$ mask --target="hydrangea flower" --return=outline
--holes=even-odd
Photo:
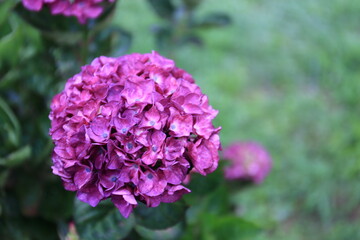
[[[102,12],[104,8],[100,4],[106,1],[106,0],[26,0],[22,0],[23,6],[32,11],[39,11],[45,6],[49,7],[52,14],[56,15],[60,14],[68,17],[71,16],[75,16],[80,23],[85,23],[87,19],[92,18],[97,18]],[[107,0],[108,2],[113,2],[116,0]]]
[[[220,143],[218,133],[221,128],[214,128],[212,122],[218,112],[209,105],[208,98],[195,83],[193,78],[185,71],[176,67],[173,61],[152,52],[151,54],[140,54],[136,53],[117,58],[103,57],[95,58],[90,65],[82,67],[82,71],[68,80],[64,90],[52,99],[50,116],[51,124],[50,134],[55,145],[52,158],[53,162],[53,173],[60,176],[67,190],[77,191],[77,198],[95,207],[101,200],[109,198],[126,218],[140,200],[149,207],[157,207],[162,201],[167,203],[177,201],[184,194],[191,191],[181,184],[191,170],[204,175],[213,172],[217,167],[219,158],[218,153]]]
[[[254,142],[236,142],[224,149],[223,155],[224,159],[230,161],[230,165],[229,165],[224,168],[225,178],[230,180],[234,180],[239,179],[249,180],[257,184],[261,184],[270,171],[272,166],[272,160],[265,148],[258,143]]]

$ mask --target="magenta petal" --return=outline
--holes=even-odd
[[[132,192],[127,188],[123,188],[113,192],[111,199],[112,201],[119,210],[122,215],[126,218],[128,218],[133,209],[133,208],[137,206],[137,202]]]
[[[175,115],[170,123],[170,131],[172,132],[173,136],[178,137],[189,136],[193,129],[193,116],[191,115],[187,115],[183,116],[179,115]]]
[[[169,167],[163,169],[163,172],[166,178],[166,180],[167,182],[175,185],[180,184],[182,183],[185,178],[185,177],[187,174],[187,168],[182,166],[178,164],[176,164]]]
[[[122,215],[126,218],[128,218],[132,211],[136,205],[132,204],[131,204],[125,200],[123,196],[114,196],[114,194],[111,198],[111,200],[118,209]]]
[[[154,172],[150,171],[148,171],[144,173],[140,179],[139,185],[139,189],[140,193],[141,193],[148,196],[157,196],[163,193],[166,186],[167,186],[167,182],[164,180],[159,178],[158,174]]]
[[[55,14],[60,14],[66,10],[69,6],[69,3],[66,1],[57,1],[55,2],[50,5],[51,11],[52,14],[57,15]]]
[[[94,207],[102,200],[103,196],[103,194],[99,191],[98,187],[94,184],[87,183],[89,184],[86,185],[77,192],[77,198],[82,201],[87,203],[93,207]]]
[[[90,126],[93,133],[99,136],[103,136],[105,132],[108,135],[107,133],[109,132],[108,127],[109,129],[109,122],[106,118],[102,117],[96,117],[92,122]]]
[[[171,138],[167,138],[165,148],[165,158],[168,160],[173,160],[177,158],[182,156],[185,150],[184,145],[185,147],[186,141],[186,140],[181,138],[179,139]]]
[[[76,172],[74,176],[74,182],[78,189],[82,188],[91,178],[92,174],[92,169],[89,167],[81,167],[79,166],[77,171]]]
[[[149,104],[153,102],[153,95],[154,83],[150,81],[144,81],[135,77],[134,76],[131,82],[130,80],[125,83],[125,87],[123,91],[122,90],[122,95],[126,100],[129,106],[139,102],[145,103],[149,103]]]
[[[167,59],[159,55],[156,51],[152,51],[151,55],[150,53],[149,55],[151,62],[156,66],[160,67],[166,71],[171,71],[175,66],[175,64],[173,60]]]
[[[160,196],[150,197],[146,199],[147,201],[147,206],[152,207],[157,207],[161,202],[170,203],[177,201],[182,197],[182,195],[190,192],[190,190],[181,185],[176,185],[178,186],[174,186],[168,187],[167,191],[165,192],[161,195]]]
[[[217,149],[212,142],[206,141],[203,142],[199,144],[197,143],[195,144],[190,146],[190,155],[192,156],[193,160],[193,164],[196,171],[203,175],[207,175],[206,174],[211,172],[216,169],[217,165],[218,159]]]
[[[124,87],[119,85],[116,85],[114,86],[109,89],[108,94],[106,98],[108,102],[114,101],[117,102],[121,101],[121,91],[122,91]]]
[[[103,83],[99,83],[101,84],[96,84],[92,86],[93,91],[94,95],[97,99],[104,99],[107,95],[108,89],[108,85]]]
[[[43,0],[22,0],[23,5],[28,9],[34,11],[40,11],[43,5]]]
[[[98,142],[103,142],[108,139],[109,139],[110,135],[110,129],[109,120],[103,117],[96,117],[92,122],[90,125],[90,128],[87,132],[89,136],[93,141]]]
[[[153,106],[148,110],[150,111],[145,112],[144,117],[142,120],[141,125],[143,127],[149,127],[153,128],[158,129],[161,127],[161,121],[160,123],[161,116],[159,110],[155,107],[157,106]]]
[[[167,203],[175,202],[175,201],[179,200],[182,196],[184,194],[191,192],[190,190],[181,185],[176,185],[178,186],[174,186],[170,187],[167,191],[167,194],[165,194],[162,196],[161,197],[161,201]]]
[[[102,7],[93,7],[85,9],[84,14],[84,16],[85,14],[87,18],[96,18],[102,13],[103,9]]]

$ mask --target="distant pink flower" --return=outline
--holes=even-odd
[[[24,6],[28,9],[34,11],[39,11],[45,6],[49,7],[52,14],[56,15],[60,14],[68,17],[71,16],[75,16],[80,23],[84,23],[90,18],[97,18],[101,14],[103,10],[102,3],[107,1],[109,2],[113,2],[116,0],[22,0]]]
[[[230,161],[230,165],[224,168],[225,174],[225,178],[230,180],[239,179],[249,180],[257,184],[260,184],[268,174],[270,172],[272,165],[272,160],[265,148],[258,143],[254,142],[236,142],[225,148],[223,153],[224,159]]]
[[[219,158],[218,151],[220,145],[218,133],[221,128],[213,128],[212,121],[218,112],[209,105],[207,96],[203,94],[190,75],[183,70],[176,67],[173,61],[165,58],[154,52],[150,54],[132,54],[117,58],[101,57],[97,58],[89,65],[83,67],[81,72],[68,80],[64,90],[53,98],[50,112],[51,126],[50,133],[55,145],[53,156],[53,173],[60,176],[67,190],[77,191],[77,198],[95,207],[101,200],[109,198],[126,218],[139,201],[146,203],[148,207],[156,207],[162,202],[174,202],[190,191],[182,185],[191,170],[205,175],[214,171],[217,167]]]

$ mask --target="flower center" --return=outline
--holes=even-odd
[[[157,151],[158,147],[154,145],[153,147],[152,145],[152,151],[155,152]]]

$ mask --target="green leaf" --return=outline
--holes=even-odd
[[[9,174],[9,170],[7,169],[0,169],[0,188],[2,188],[6,182],[7,178]]]
[[[228,213],[231,209],[229,198],[229,193],[225,185],[221,185],[215,189],[211,192],[206,194],[197,196],[198,195],[188,194],[184,196],[184,200],[191,206],[187,212],[187,223],[193,224],[197,222],[201,219],[203,213],[208,213],[215,214],[219,215]]]
[[[193,10],[200,4],[202,0],[183,0],[184,3],[187,9],[192,10]]]
[[[155,39],[157,48],[160,49],[169,49],[172,45],[172,40],[173,30],[169,27],[160,26],[156,26],[154,29]]]
[[[205,177],[199,174],[192,174],[191,179],[191,181],[189,185],[189,189],[191,189],[191,195],[203,196],[204,195],[213,192],[224,180],[222,171],[219,169],[214,172],[210,174]]]
[[[223,13],[211,13],[206,16],[201,20],[194,24],[194,27],[202,28],[221,27],[231,24],[231,19],[227,14]]]
[[[56,179],[59,181],[54,182],[48,181],[43,191],[46,192],[41,199],[40,210],[41,215],[46,219],[51,220],[57,220],[69,218],[72,216],[74,208],[74,199],[75,195],[74,192],[66,191],[63,187],[60,180]]]
[[[3,141],[7,142],[7,141],[11,144],[18,147],[19,143],[20,126],[16,117],[10,108],[5,101],[1,98],[0,99],[0,137],[6,139]],[[5,135],[1,136],[5,131]]]
[[[2,25],[7,18],[9,14],[10,13],[12,8],[15,6],[16,2],[17,1],[11,0],[6,0],[1,3],[0,14],[0,27],[1,29]]]
[[[19,202],[19,205],[22,215],[30,217],[38,216],[41,200],[44,193],[43,188],[43,182],[39,180],[42,178],[40,177],[41,171],[35,176],[30,172],[21,172],[21,177],[18,176],[15,190],[16,192],[16,197]]]
[[[15,68],[12,68],[12,69],[5,73],[4,74],[1,78],[0,81],[0,89],[9,88],[9,85],[15,80],[20,78],[21,74],[19,70]]]
[[[2,68],[5,63],[11,63],[9,64],[14,65],[17,61],[19,57],[19,53],[21,48],[22,48],[22,42],[23,42],[21,30],[17,21],[13,18],[8,18],[1,27],[0,32],[0,54],[1,58],[0,65],[0,69]]]
[[[203,239],[213,239],[232,240],[234,239],[249,240],[253,239],[254,236],[259,233],[260,229],[258,226],[253,223],[236,216],[232,215],[222,215],[204,214],[202,218],[202,223]]]
[[[184,230],[184,224],[185,223],[181,222],[172,227],[162,230],[152,230],[139,225],[138,224],[135,228],[136,230],[139,235],[146,239],[153,240],[171,240],[178,239],[182,234]]]
[[[0,166],[5,166],[11,168],[11,167],[15,167],[19,165],[24,161],[29,158],[31,154],[31,150],[30,146],[26,145],[28,146],[23,147],[4,158],[0,158]]]
[[[208,213],[221,214],[225,214],[230,211],[229,192],[225,186],[224,185],[220,185],[219,187],[208,195],[206,197],[203,203],[199,203],[206,205],[206,212]]]
[[[135,221],[131,215],[127,220],[122,216],[117,208],[108,200],[104,201],[94,208],[87,204],[76,200],[75,203],[75,222],[78,233],[81,239],[88,240],[117,240],[125,238],[129,234],[133,227]]]
[[[160,17],[165,18],[171,20],[175,11],[175,7],[170,0],[148,0],[151,6],[154,10]]]
[[[135,215],[136,223],[147,228],[159,230],[160,229],[165,229],[171,227],[184,220],[187,208],[186,204],[182,201],[178,201],[173,203],[162,203],[157,207],[153,208],[149,208],[143,204],[139,204],[137,208],[135,208]]]
[[[132,39],[132,34],[127,31],[119,27],[111,26],[113,27],[108,27],[98,33],[97,34],[94,39],[91,43],[89,49],[90,47],[91,58],[97,57],[101,55],[107,55],[115,57],[118,57],[124,54],[130,48]]]

